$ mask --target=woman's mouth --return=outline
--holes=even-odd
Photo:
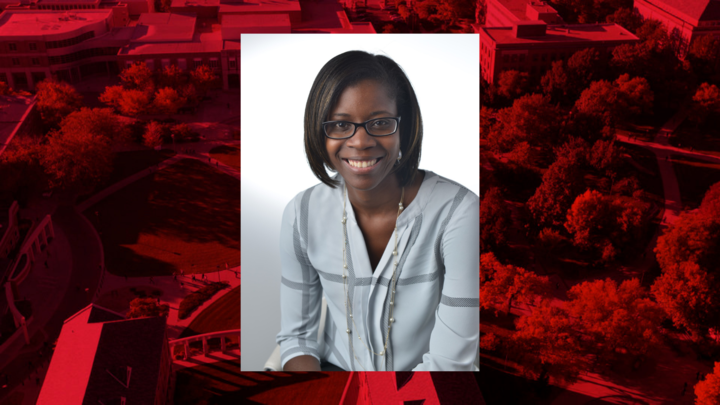
[[[360,171],[362,172],[372,170],[382,158],[379,158],[367,160],[357,160],[347,159],[343,158],[342,160],[347,163],[348,166],[355,171]]]

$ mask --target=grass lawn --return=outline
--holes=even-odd
[[[180,338],[188,337],[212,332],[230,330],[240,329],[240,286],[239,286],[227,292],[195,318],[181,334]]]
[[[684,207],[696,208],[700,203],[706,192],[712,185],[720,181],[720,164],[713,163],[697,159],[675,155],[671,157],[678,182],[679,187],[681,194],[682,203]]]
[[[238,170],[240,170],[240,148],[235,145],[224,145],[213,148],[209,152],[212,158]]]
[[[104,249],[106,266],[111,273],[122,276],[154,276],[169,275],[181,269],[187,274],[209,272],[225,266],[235,267],[240,264],[240,184],[238,180],[194,159],[184,159],[164,169],[154,173],[122,189],[88,209],[87,213],[99,212],[99,216],[87,214],[100,233]]]
[[[212,364],[182,369],[177,372],[175,396],[175,405],[194,404],[291,403],[336,404],[340,401],[349,373],[343,372],[283,373],[241,372],[236,362],[225,361]]]

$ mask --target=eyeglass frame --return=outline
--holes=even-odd
[[[321,124],[323,131],[324,135],[329,139],[338,140],[343,140],[348,139],[354,136],[359,126],[363,127],[368,135],[375,137],[382,137],[389,136],[394,134],[398,131],[401,118],[400,116],[396,117],[386,117],[374,118],[366,121],[362,123],[357,123],[349,121],[342,120],[330,121],[322,122]],[[382,119],[393,119],[397,121],[396,127],[394,131],[388,134],[384,135],[374,135],[369,132],[366,125],[373,121],[380,120]],[[338,122],[342,122],[346,123],[353,124],[354,128],[353,132],[350,136],[339,138],[329,136],[325,128],[325,124],[331,123],[335,123]]]

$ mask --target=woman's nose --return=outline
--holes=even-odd
[[[348,140],[347,145],[354,148],[360,149],[364,149],[372,147],[375,145],[375,140],[372,136],[368,134],[364,126],[358,126],[356,131],[354,135]]]

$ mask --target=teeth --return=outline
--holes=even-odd
[[[372,159],[374,160],[366,161],[360,161],[348,160],[349,164],[354,167],[361,168],[369,167],[374,165],[377,161],[377,159]]]

